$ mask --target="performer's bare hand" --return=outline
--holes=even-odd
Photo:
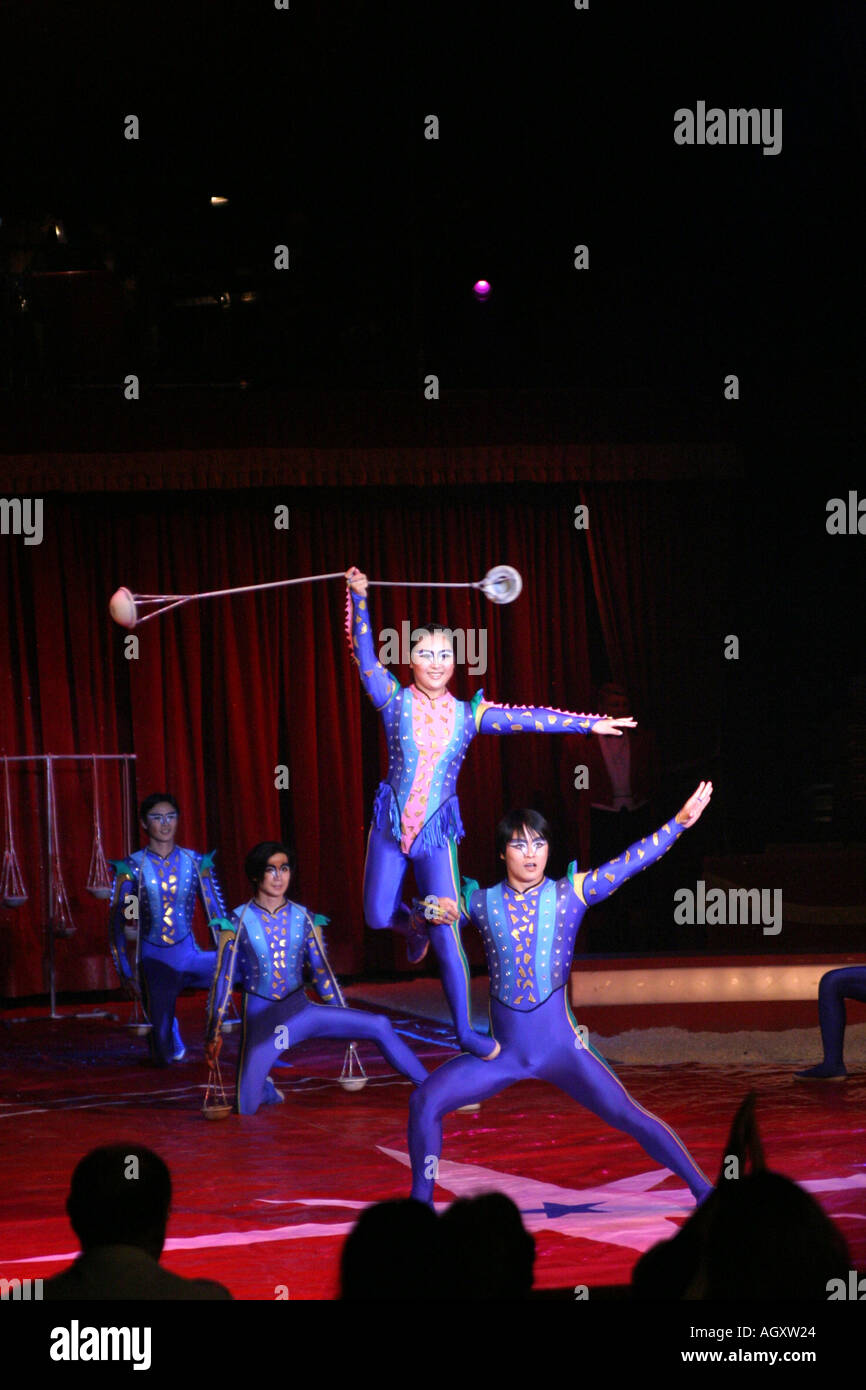
[[[356,567],[354,566],[347,570],[345,575],[349,589],[362,596],[366,596],[368,583],[367,576]]]
[[[222,1046],[222,1039],[221,1035],[217,1035],[214,1039],[206,1044],[205,1051],[206,1060],[211,1068],[216,1065]]]
[[[434,923],[444,923],[451,924],[459,921],[460,917],[460,910],[457,902],[448,898],[438,897],[438,912],[436,916],[431,919]]]
[[[701,781],[695,792],[677,813],[675,818],[677,822],[685,828],[689,828],[695,824],[709,803],[713,790],[713,785],[711,781]]]
[[[626,728],[637,728],[637,722],[630,716],[615,718],[604,717],[595,723],[592,730],[592,734],[622,736],[622,730]]]

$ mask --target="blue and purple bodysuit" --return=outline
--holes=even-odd
[[[462,1106],[487,1099],[517,1081],[535,1077],[553,1083],[605,1121],[635,1138],[652,1158],[682,1177],[699,1200],[712,1186],[672,1129],[636,1102],[578,1028],[568,1003],[567,986],[579,926],[588,907],[607,898],[620,884],[662,856],[678,838],[682,828],[673,820],[590,873],[578,873],[574,862],[557,882],[547,878],[526,893],[517,892],[506,880],[486,891],[468,883],[463,901],[466,914],[482,933],[490,977],[490,1010],[493,1033],[502,1046],[499,1056],[485,1063],[472,1056],[456,1057],[436,1070],[410,1099],[409,1144],[413,1175],[412,1197],[431,1203],[442,1142],[442,1117]]]
[[[209,923],[226,917],[223,897],[213,869],[214,853],[203,855],[192,850],[175,846],[164,859],[146,847],[115,863],[116,872],[111,895],[109,943],[114,965],[123,981],[133,980],[126,952],[125,929],[131,919],[127,915],[129,898],[137,898],[139,977],[146,1011],[151,1024],[150,1043],[152,1059],[160,1066],[181,1058],[185,1051],[175,1016],[176,998],[185,987],[210,987],[217,952],[200,950],[192,932],[196,900],[199,896]]]
[[[275,914],[252,900],[236,909],[220,935],[216,968],[208,1003],[207,1039],[212,1042],[218,1032],[234,986],[243,988],[242,1030],[239,1054],[236,1107],[239,1114],[254,1114],[261,1105],[281,1098],[267,1075],[283,1051],[312,1037],[373,1041],[395,1069],[419,1085],[428,1076],[425,1068],[395,1032],[390,1022],[380,1015],[338,1006],[334,976],[316,929],[328,920],[312,916],[304,907],[287,900]],[[305,967],[324,1005],[308,1000],[304,988]]]
[[[351,607],[347,611],[352,652],[359,667],[362,685],[384,721],[388,753],[388,771],[376,794],[365,867],[364,908],[366,922],[374,929],[392,928],[406,934],[411,921],[409,909],[401,901],[403,879],[411,862],[420,894],[459,899],[457,844],[464,834],[457,796],[457,778],[467,751],[476,734],[563,733],[589,734],[601,716],[545,708],[504,706],[486,700],[480,690],[471,702],[457,701],[448,691],[432,699],[413,686],[405,687],[383,667],[375,652],[367,599],[350,590]],[[429,928],[460,1047],[476,1056],[488,1057],[493,1049],[491,1040],[474,1032],[470,1023],[469,971],[457,926],[440,925]]]

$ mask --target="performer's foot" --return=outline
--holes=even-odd
[[[801,1081],[818,1080],[824,1080],[839,1081],[847,1079],[848,1074],[844,1065],[835,1066],[825,1062],[813,1067],[794,1073],[794,1078]]]
[[[418,925],[417,920],[413,918],[406,934],[407,958],[410,964],[418,964],[424,959],[429,948],[430,940],[426,929]]]
[[[267,1104],[280,1103],[284,1102],[285,1097],[284,1092],[278,1089],[274,1084],[272,1080],[268,1077],[265,1083],[261,1104]]]
[[[481,1102],[472,1102],[457,1108],[456,1113],[475,1113],[481,1110]]]

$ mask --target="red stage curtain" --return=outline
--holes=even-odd
[[[372,612],[377,630],[439,615],[452,626],[485,630],[488,672],[455,676],[454,694],[468,698],[481,686],[491,698],[589,710],[602,669],[591,672],[587,627],[594,598],[583,589],[587,538],[612,665],[642,697],[660,674],[669,691],[671,639],[701,641],[690,576],[699,571],[703,537],[677,529],[677,489],[700,487],[668,483],[655,503],[653,489],[586,488],[592,523],[586,535],[573,527],[578,485],[506,487],[294,489],[45,495],[42,545],[6,535],[0,555],[6,599],[0,606],[0,752],[131,752],[137,754],[137,791],[174,790],[182,804],[180,843],[218,850],[218,864],[231,906],[246,898],[242,859],[252,842],[286,833],[296,837],[300,864],[296,896],[333,919],[329,937],[336,967],[355,972],[395,961],[390,935],[365,932],[360,914],[363,859],[372,794],[385,766],[377,717],[362,693],[343,633],[345,587],[339,581],[194,604],[138,628],[138,660],[124,659],[127,635],[107,618],[107,597],[121,582],[142,593],[199,591],[343,569],[355,562],[376,578],[478,580],[495,562],[511,563],[524,575],[523,596],[499,608],[474,591],[372,590]],[[476,739],[460,781],[466,835],[460,865],[484,882],[498,871],[491,843],[494,822],[508,806],[534,801],[561,828],[561,863],[586,848],[572,768],[581,761],[580,739],[560,738]],[[105,960],[105,906],[83,891],[90,851],[91,775],[86,767],[58,772],[61,852],[78,933],[58,946],[58,988],[65,990],[113,985]],[[42,991],[42,924],[36,774],[16,781],[19,850],[32,898],[21,910],[0,908],[0,993],[18,996]],[[106,775],[103,806],[107,853],[122,853],[119,781]],[[275,530],[274,506],[290,506],[290,528]],[[289,767],[290,788],[275,790],[277,766]]]

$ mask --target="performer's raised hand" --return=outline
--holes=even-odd
[[[349,587],[353,591],[361,596],[365,596],[367,592],[367,576],[356,567],[352,566],[344,573]]]
[[[593,725],[592,732],[598,735],[610,735],[621,737],[624,728],[637,728],[637,722],[630,716],[614,718],[605,717],[599,720]]]
[[[697,821],[709,803],[713,790],[713,785],[711,781],[701,781],[696,790],[676,815],[675,820],[685,828],[691,828]]]
[[[451,899],[439,896],[437,900],[438,906],[438,910],[435,916],[429,919],[435,923],[444,923],[451,924],[459,921],[460,917],[460,910],[457,902]]]
[[[218,1033],[213,1040],[207,1042],[205,1049],[205,1056],[209,1066],[214,1067],[218,1060],[222,1045],[222,1037]]]

